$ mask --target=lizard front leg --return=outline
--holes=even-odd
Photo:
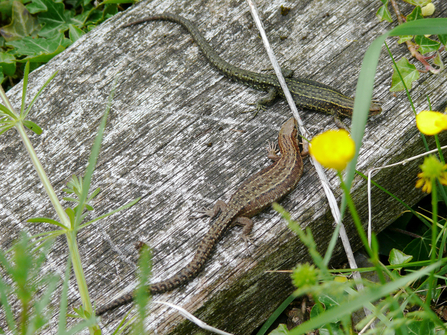
[[[198,210],[199,216],[193,218],[201,218],[207,216],[211,218],[211,219],[215,217],[216,217],[219,212],[223,212],[227,207],[227,205],[224,201],[220,200],[218,200],[213,207],[213,208],[206,210]]]

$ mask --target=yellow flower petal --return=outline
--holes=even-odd
[[[431,193],[432,188],[432,184],[429,182],[427,182],[427,184],[426,182],[422,188],[422,191],[429,194],[430,193]]]
[[[419,188],[423,185],[424,185],[424,181],[425,183],[424,179],[418,179],[416,182],[416,186],[414,187]]]
[[[435,135],[439,133],[443,130],[447,129],[447,115],[439,112],[431,111],[421,111],[416,117],[416,123],[418,128],[423,134],[428,135]]]
[[[327,168],[333,168],[339,171],[342,171],[352,159],[355,153],[355,144],[349,134],[346,130],[330,130],[318,135],[312,139],[309,151],[312,156],[322,165]]]

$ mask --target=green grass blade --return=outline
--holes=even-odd
[[[13,120],[17,121],[18,119],[16,115],[10,110],[5,106],[1,104],[0,105],[0,110],[3,112]]]
[[[13,314],[11,309],[11,305],[9,303],[7,298],[8,292],[8,287],[4,282],[2,278],[0,278],[0,296],[1,306],[3,309],[6,316],[7,326],[8,324],[9,329],[13,334],[17,334],[17,331],[15,323]]]
[[[434,35],[440,35],[447,34],[447,18],[431,18],[429,19],[417,20],[404,23],[405,24],[400,25],[388,32],[388,36],[416,35],[425,35],[429,34]]]
[[[96,318],[93,316],[89,318],[89,319],[78,324],[64,333],[63,334],[67,335],[78,334],[85,328],[94,326],[96,323]],[[96,334],[101,334],[100,332],[98,333],[93,333]]]
[[[276,320],[280,315],[290,304],[296,297],[293,293],[277,308],[263,325],[259,331],[258,331],[257,335],[264,335],[266,332],[270,327]]]
[[[23,82],[22,93],[22,99],[21,106],[20,115],[23,119],[23,113],[25,108],[26,100],[26,94],[28,82],[28,78],[30,66],[30,62],[28,61],[25,66]]]
[[[42,222],[47,223],[58,226],[59,227],[65,230],[67,228],[63,224],[55,220],[48,218],[40,217],[36,217],[38,218],[31,218],[26,221],[29,222]]]
[[[32,107],[37,99],[45,88],[53,78],[57,75],[58,71],[56,71],[45,83],[40,89],[33,99],[23,115],[21,112],[22,119],[25,119],[28,115]],[[23,93],[22,98],[22,104],[24,103],[23,99],[25,99],[25,95]],[[23,107],[25,105],[22,105],[22,109]]]
[[[42,320],[47,321],[45,317],[45,309],[49,306],[51,296],[53,295],[57,287],[58,279],[55,275],[51,277],[46,279],[45,284],[46,288],[42,296],[34,305],[34,310],[31,316],[30,325],[27,334],[35,334],[38,329],[42,328]]]
[[[4,133],[13,127],[13,125],[9,125],[11,126],[0,127],[0,135]]]
[[[132,206],[138,202],[141,198],[138,198],[121,207],[98,217],[80,226],[79,229],[81,229],[97,221],[113,214],[115,214],[115,213],[128,208]]]
[[[79,204],[76,209],[75,221],[74,222],[75,226],[79,225],[80,221],[81,215],[84,209],[84,205],[86,201],[90,187],[92,175],[94,171],[99,153],[104,131],[106,125],[108,113],[109,113],[112,103],[114,94],[116,89],[116,85],[118,80],[118,75],[113,83],[111,92],[109,96],[108,103],[105,112],[98,130],[98,132],[93,145],[90,156],[89,161],[83,182],[82,192],[79,198]],[[78,227],[73,227],[76,229]]]
[[[68,285],[70,277],[71,267],[71,260],[72,259],[68,258],[67,261],[66,269],[64,279],[61,296],[60,301],[59,315],[58,330],[57,334],[60,335],[65,334],[66,324],[67,305],[68,297],[67,299],[68,293]]]
[[[133,309],[131,309],[124,317],[120,323],[112,334],[113,335],[119,335],[121,334],[131,326],[137,317],[137,315],[134,315],[132,318],[128,319],[129,315],[132,313]]]

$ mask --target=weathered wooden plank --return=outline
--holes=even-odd
[[[56,190],[62,196],[62,189],[72,174],[83,174],[90,150],[117,68],[122,71],[93,184],[103,190],[95,202],[95,217],[141,196],[142,200],[131,209],[80,231],[78,239],[92,299],[99,305],[133,288],[136,282],[133,244],[138,241],[147,242],[153,249],[153,281],[164,279],[175,273],[191,258],[197,244],[208,228],[208,220],[187,220],[197,209],[210,206],[218,199],[226,200],[245,178],[268,164],[264,148],[269,140],[274,140],[281,125],[291,115],[284,103],[277,103],[251,120],[250,114],[242,114],[262,93],[226,79],[207,64],[191,37],[180,27],[171,23],[159,22],[123,29],[118,26],[149,14],[169,11],[181,14],[195,22],[222,57],[243,68],[258,71],[270,67],[245,2],[192,0],[184,2],[157,1],[141,3],[94,30],[45,66],[32,73],[30,80],[30,94],[34,94],[54,71],[60,71],[37,104],[30,117],[46,130],[41,137],[32,135],[32,140]],[[308,259],[304,248],[271,209],[254,218],[253,244],[247,247],[241,242],[238,228],[233,229],[217,247],[204,272],[186,287],[156,297],[182,306],[214,326],[239,334],[248,334],[292,291],[288,276],[266,273],[265,270],[289,269],[297,263]],[[259,1],[259,7],[269,38],[282,64],[296,70],[296,74],[332,85],[349,95],[353,94],[363,54],[371,41],[390,26],[377,22],[374,15],[379,4],[372,0],[338,2],[315,0],[295,2]],[[54,215],[16,134],[12,130],[0,139],[0,164],[3,175],[0,186],[1,247],[6,250],[22,228],[34,234],[49,229],[46,225],[24,224],[29,217]],[[421,152],[422,145],[414,126],[413,117],[404,94],[391,95],[388,91],[391,73],[389,58],[384,54],[379,64],[375,97],[383,100],[384,113],[369,120],[358,169],[362,171]],[[304,175],[295,191],[282,202],[303,227],[310,225],[323,252],[332,231],[332,221],[325,198],[311,165],[306,161]],[[418,161],[402,168],[381,172],[376,177],[378,181],[410,204],[415,203],[422,194],[413,188]],[[197,329],[171,309],[153,305],[149,327],[159,333],[192,334]],[[434,107],[443,103],[447,80],[440,76],[424,75],[412,92],[417,108],[426,108],[425,94],[430,93]],[[401,207],[378,191],[373,191],[375,228],[378,232],[400,213]],[[334,126],[332,117],[307,111],[302,117],[312,135]],[[65,240],[59,239],[50,257],[48,270],[62,274],[67,254]],[[362,218],[366,218],[365,183],[356,178],[355,196]],[[102,327],[109,333],[128,309],[123,308],[104,317]],[[21,89],[19,85],[8,93],[18,107]],[[80,304],[72,279],[70,303],[75,306]],[[347,230],[354,246],[360,245],[349,221]],[[398,57],[407,54],[406,50],[391,43],[394,54]],[[445,16],[447,4],[437,2],[438,16]],[[288,16],[280,16],[280,5],[292,7]],[[332,178],[335,192],[339,194],[336,178]],[[343,254],[338,246],[337,255]]]

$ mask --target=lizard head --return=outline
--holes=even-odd
[[[294,117],[293,117],[288,120],[288,121],[284,123],[281,129],[279,134],[281,135],[288,136],[295,138],[296,138],[297,132],[298,132],[297,127],[298,127],[297,122]]]

